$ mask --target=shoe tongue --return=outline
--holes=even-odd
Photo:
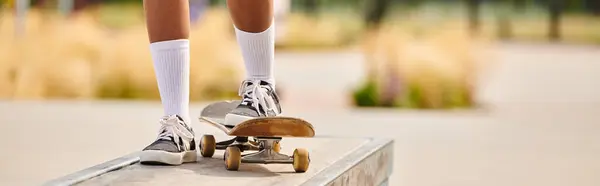
[[[168,140],[174,140],[174,137],[172,133],[166,128],[165,128],[161,131],[160,131],[159,135],[159,139]]]
[[[249,87],[253,85],[254,85],[255,82],[251,81],[248,81],[246,85],[245,85],[247,89],[245,90],[247,91],[243,96],[243,103],[249,103],[251,98],[248,94],[252,94],[254,90],[252,89],[248,90]],[[270,85],[272,85],[268,82],[263,80],[260,80],[259,83],[259,85],[264,86],[266,87],[261,87],[259,88],[263,88],[269,91],[271,91]]]

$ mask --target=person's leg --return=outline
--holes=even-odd
[[[227,3],[234,26],[238,43],[241,50],[245,65],[247,78],[249,80],[263,80],[268,81],[273,84],[275,83],[273,72],[274,50],[274,39],[273,4],[273,0],[228,0]]]
[[[144,5],[148,34],[150,42],[150,49],[154,66],[157,83],[165,115],[160,121],[161,126],[158,137],[155,141],[143,150],[141,156],[141,163],[148,164],[166,164],[177,165],[186,162],[191,162],[196,161],[196,144],[194,138],[195,134],[189,125],[191,121],[189,114],[189,82],[190,74],[189,33],[190,24],[189,17],[189,9],[187,0],[144,0]]]
[[[240,90],[240,94],[243,100],[242,104],[236,109],[226,116],[226,124],[232,126],[245,120],[257,117],[274,116],[281,114],[281,108],[275,91],[274,64],[274,39],[273,0],[228,0],[227,3],[234,26],[238,43],[242,53],[247,75],[245,80],[242,84]]]

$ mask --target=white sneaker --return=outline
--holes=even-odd
[[[156,140],[151,144],[143,149],[141,153],[140,158],[142,164],[157,164],[178,165],[189,162],[195,162],[197,159],[195,135],[192,128],[185,123],[182,118],[176,115],[162,117],[160,121],[161,126],[159,134]]]
[[[232,127],[247,120],[259,117],[268,117],[279,116],[282,112],[278,97],[272,85],[266,81],[258,80],[251,81],[247,80],[243,81],[239,91],[239,95],[242,96],[242,100],[240,104],[225,117],[225,126]]]

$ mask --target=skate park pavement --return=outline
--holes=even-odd
[[[281,63],[278,67],[278,78],[285,90],[283,107],[286,114],[301,117],[313,123],[318,136],[343,137],[382,137],[394,139],[394,162],[390,185],[430,186],[445,185],[498,185],[535,185],[554,186],[565,185],[594,186],[600,184],[597,174],[600,170],[600,124],[600,84],[596,82],[600,77],[599,49],[579,49],[571,51],[560,47],[545,47],[509,44],[500,48],[503,62],[486,80],[479,99],[486,103],[486,108],[469,110],[429,111],[379,109],[360,109],[347,106],[347,99],[340,95],[361,77],[360,64],[351,53],[310,56],[311,61],[298,65],[285,65],[304,60],[305,55],[295,54],[280,54]],[[153,140],[158,130],[158,116],[163,115],[159,102],[125,101],[4,101],[0,102],[0,129],[3,133],[0,144],[4,149],[0,159],[0,185],[38,185],[48,180],[74,172],[141,149]],[[347,71],[336,78],[318,78],[331,72],[319,64],[323,61],[332,61],[325,66],[343,65]],[[198,136],[204,133],[218,133],[217,130],[195,120],[193,126]],[[191,112],[194,118],[207,103],[192,103]],[[312,72],[310,77],[292,76],[303,70]],[[316,96],[316,89],[324,92],[321,97]]]

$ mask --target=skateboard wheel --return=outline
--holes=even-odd
[[[296,172],[306,172],[308,169],[310,161],[308,152],[306,149],[298,148],[300,149],[295,149],[293,155],[293,167]]]
[[[280,151],[281,147],[280,146],[280,142],[276,141],[278,142],[274,142],[273,147],[273,151],[277,152],[278,154]]]
[[[204,157],[211,157],[213,156],[216,149],[216,141],[213,135],[203,135],[200,142],[200,147],[201,155]]]
[[[231,147],[227,147],[224,155],[225,157],[224,156],[225,161],[226,169],[232,171],[236,171],[238,170],[241,163],[241,151],[238,147],[234,146],[229,146]]]

